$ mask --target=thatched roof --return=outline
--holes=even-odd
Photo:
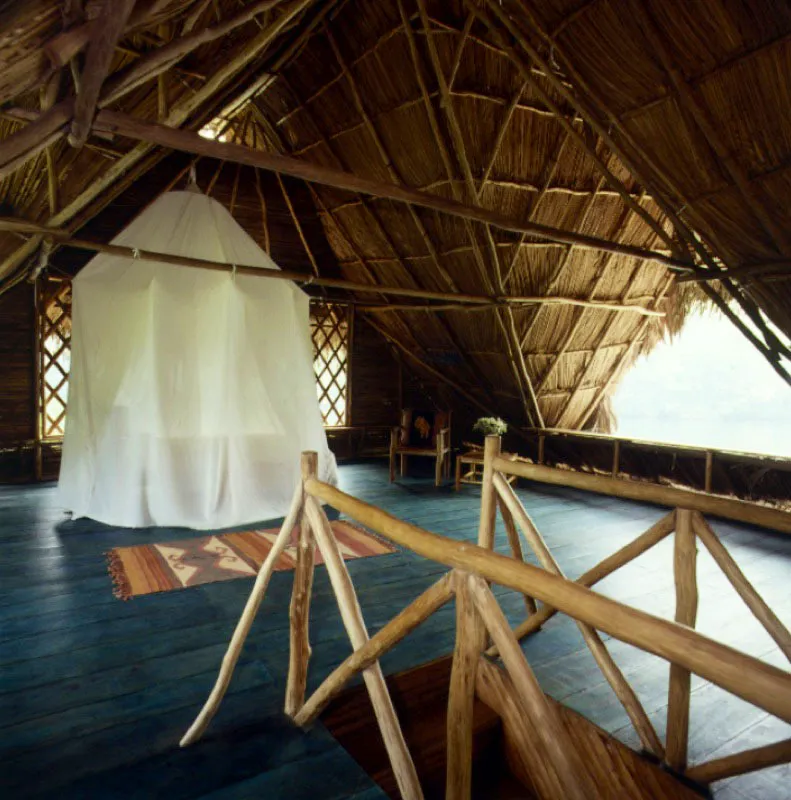
[[[210,123],[218,138],[397,186],[496,212],[519,225],[490,225],[404,202],[287,178],[283,188],[271,174],[231,164],[216,184],[256,240],[271,246],[272,198],[279,193],[293,229],[282,251],[288,267],[365,284],[499,298],[472,311],[452,303],[357,292],[348,295],[415,368],[441,375],[480,407],[520,421],[570,427],[608,426],[607,398],[631,360],[681,319],[701,287],[722,307],[742,307],[736,321],[780,372],[789,352],[765,321],[791,335],[790,201],[791,13],[783,2],[685,4],[679,0],[555,0],[543,3],[488,0],[298,0],[266,3],[232,0],[142,0],[113,4],[130,7],[98,98],[98,107],[195,131]],[[183,179],[191,158],[96,127],[80,149],[71,146],[64,132],[79,140],[80,115],[69,99],[101,56],[92,51],[91,25],[109,25],[103,2],[63,3],[27,0],[0,9],[0,140],[0,200],[6,215],[108,240],[136,206]],[[41,237],[0,232],[0,278],[7,287],[40,266]],[[74,251],[64,247],[48,257],[51,268],[75,269]],[[199,179],[205,189],[218,165],[203,157]],[[175,54],[164,73],[154,68],[165,47]],[[50,107],[48,128],[38,115]],[[135,80],[142,63],[153,69]]]

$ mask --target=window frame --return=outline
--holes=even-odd
[[[354,331],[354,307],[348,303],[312,299],[310,303],[310,335],[313,352],[313,368],[320,411],[324,428],[330,430],[350,427],[351,415],[352,381],[352,350]],[[323,336],[321,347],[328,345],[331,351],[329,355],[323,355],[317,337],[319,330]],[[342,354],[341,367],[335,374],[331,370],[331,362],[336,358],[340,359]],[[315,312],[318,307],[328,308],[329,312],[319,321]],[[337,318],[334,324],[326,325],[325,321],[335,315],[338,311],[342,311],[342,318]],[[329,393],[333,385],[338,388],[339,394],[334,401]],[[341,340],[336,347],[330,340],[334,333],[341,336]],[[325,387],[321,376],[330,370],[330,381]],[[322,402],[325,398],[331,407],[325,412],[322,407]],[[344,374],[345,381],[342,387],[337,381],[337,376]],[[341,397],[344,403],[342,411],[338,411],[337,403]]]

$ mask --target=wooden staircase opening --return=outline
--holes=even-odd
[[[547,796],[540,751],[531,719],[520,715],[509,676],[493,661],[479,664],[473,717],[472,794],[473,800],[535,800]],[[447,744],[447,709],[452,658],[447,656],[385,679],[427,800],[443,800],[446,796]],[[596,784],[596,795],[611,800],[643,798],[647,800],[699,800],[706,795],[685,784],[657,764],[629,748],[580,714],[548,698],[557,710],[575,748],[583,755],[587,780]],[[401,797],[367,692],[362,685],[346,689],[326,708],[320,720],[345,749],[393,800]]]

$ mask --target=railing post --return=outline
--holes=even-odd
[[[693,512],[687,509],[678,508],[676,514],[676,530],[674,544],[674,575],[676,590],[676,622],[694,628],[696,620],[698,598],[696,578],[696,538],[692,524]],[[671,662],[669,688],[667,722],[666,761],[670,767],[680,773],[685,770],[687,763],[690,692],[690,671]]]
[[[496,494],[494,486],[494,471],[493,460],[501,454],[501,438],[496,435],[487,435],[485,439],[483,472],[481,492],[481,507],[478,537],[478,545],[489,550],[493,550],[496,518]]]
[[[704,491],[710,494],[712,490],[713,468],[714,453],[710,450],[706,452],[705,461]]]
[[[294,717],[304,703],[309,660],[311,652],[309,640],[309,615],[314,569],[314,542],[310,527],[303,510],[301,517],[292,595],[289,612],[290,626],[290,643],[289,666],[284,709],[287,716]],[[301,468],[302,486],[310,478],[316,477],[318,466],[318,454],[314,452],[304,452],[301,456]],[[306,495],[303,490],[303,508]]]
[[[454,571],[456,598],[456,634],[449,689],[447,721],[446,800],[467,800],[471,797],[472,777],[473,720],[477,666],[483,650],[485,633],[482,621],[470,593],[466,572]]]
[[[621,443],[619,439],[614,439],[613,452],[612,468],[611,473],[613,478],[617,478],[619,474],[620,470],[620,449]]]

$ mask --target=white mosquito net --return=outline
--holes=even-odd
[[[336,462],[328,448],[318,405],[309,330],[309,298],[291,282],[170,265],[148,260],[99,254],[80,272],[73,283],[72,352],[69,403],[60,476],[61,501],[73,514],[120,526],[185,526],[203,529],[229,527],[285,515],[299,476],[299,453],[305,449],[319,452],[319,478],[336,482]],[[117,245],[273,270],[279,268],[219,203],[194,190],[164,193],[112,241]]]

